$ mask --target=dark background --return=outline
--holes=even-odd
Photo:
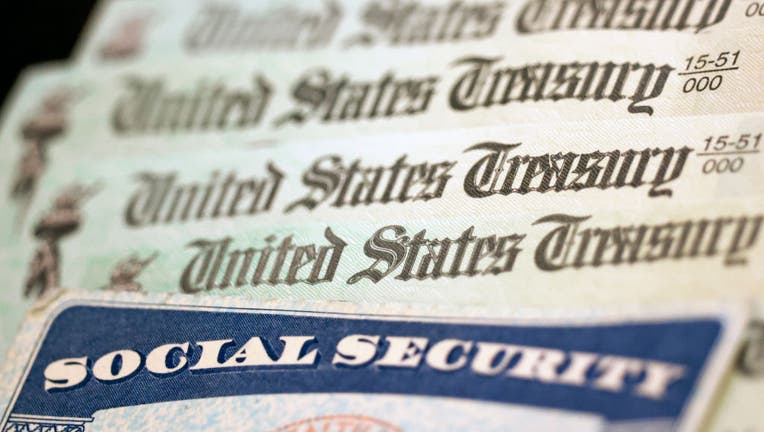
[[[0,0],[0,62],[2,71],[0,77],[0,100],[3,104],[18,75],[26,66],[37,63],[58,60],[66,60],[70,57],[82,30],[96,1],[94,0]]]

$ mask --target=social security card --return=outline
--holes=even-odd
[[[641,431],[694,430],[700,421],[711,391],[715,388],[740,337],[745,319],[743,309],[732,307],[675,307],[664,310],[593,310],[556,312],[548,310],[432,307],[394,305],[368,306],[329,302],[315,303],[259,302],[232,299],[65,292],[56,301],[32,311],[7,357],[4,372],[2,431],[213,430],[314,431],[543,430],[593,431],[598,430]]]

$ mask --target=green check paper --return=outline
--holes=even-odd
[[[0,219],[0,352],[6,353],[0,430],[163,430],[174,426],[220,430],[506,430],[508,424],[527,424],[533,430],[667,431],[671,430],[744,431],[764,428],[755,403],[764,397],[764,289],[762,229],[764,222],[764,4],[746,0],[458,0],[329,0],[292,2],[113,0],[99,3],[70,63],[38,66],[25,71],[4,107],[0,127],[0,192],[6,197]],[[240,426],[221,419],[228,411],[245,420]],[[210,307],[228,318],[205,318]],[[279,416],[270,406],[294,407]],[[220,375],[230,380],[209,391]],[[192,403],[194,418],[180,413]],[[475,317],[497,318],[484,326]]]

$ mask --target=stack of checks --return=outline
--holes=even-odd
[[[71,63],[37,66],[23,74],[1,116],[0,192],[6,199],[0,214],[0,431],[245,430],[294,432],[427,431],[764,431],[764,360],[764,2],[754,0],[309,0],[299,1],[115,0],[99,4]]]

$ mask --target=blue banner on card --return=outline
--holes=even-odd
[[[101,410],[161,402],[229,396],[286,393],[367,393],[449,397],[551,408],[597,414],[610,421],[679,419],[723,330],[721,321],[711,318],[641,321],[580,325],[525,325],[513,323],[392,316],[199,307],[92,304],[67,306],[52,320],[5,416],[2,431],[26,422],[60,421],[83,425]]]

